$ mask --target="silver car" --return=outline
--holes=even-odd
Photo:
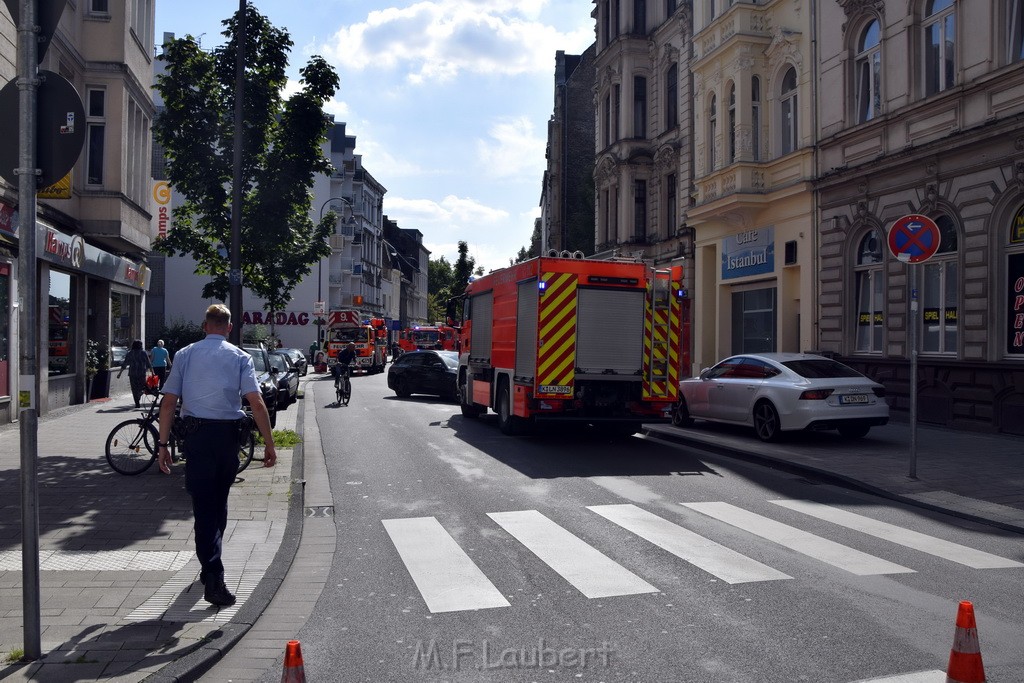
[[[784,431],[837,429],[847,439],[864,437],[872,426],[886,424],[889,418],[889,407],[884,398],[885,390],[883,386],[842,363],[818,355],[799,353],[761,353],[732,356],[701,372],[699,376],[680,381],[680,398],[673,416],[675,426],[689,426],[696,419],[751,426],[762,441],[776,441]]]

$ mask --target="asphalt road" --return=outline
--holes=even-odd
[[[945,670],[953,640],[958,601],[973,601],[988,681],[1024,681],[1024,541],[1022,537],[730,459],[640,437],[612,439],[560,428],[527,439],[502,436],[492,415],[474,421],[462,417],[456,405],[433,397],[396,398],[381,375],[354,378],[351,405],[334,408],[330,381],[309,382],[306,400],[315,400],[334,499],[339,547],[326,589],[301,636],[306,671],[323,681],[552,681],[663,682],[804,681],[841,683],[922,671]]]

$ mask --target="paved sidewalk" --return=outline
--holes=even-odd
[[[681,429],[666,425],[647,425],[647,435],[668,439],[698,448],[824,475],[886,497],[1014,531],[1024,533],[1024,437],[973,433],[919,425],[917,431],[916,478],[910,478],[910,452],[911,430],[908,422],[891,421],[887,426],[873,427],[865,439],[845,440],[834,431],[789,434],[779,443],[760,443],[751,430],[699,422],[693,428]]]
[[[279,587],[295,553],[301,528],[302,487],[293,485],[293,465],[301,472],[302,446],[279,450],[278,465],[266,469],[255,459],[232,486],[224,557],[227,585],[239,597],[236,605],[221,610],[204,602],[194,553],[191,502],[184,489],[184,466],[177,465],[170,476],[162,475],[154,465],[138,476],[123,476],[110,469],[103,455],[107,434],[117,422],[138,416],[128,394],[106,401],[68,408],[40,419],[38,433],[38,500],[40,535],[41,660],[28,664],[0,663],[0,680],[73,681],[95,680],[140,681],[166,668],[173,676],[208,667],[258,619]],[[0,429],[0,661],[23,646],[21,547],[20,426],[12,425]],[[296,429],[304,404],[302,400],[278,414],[277,429]]]

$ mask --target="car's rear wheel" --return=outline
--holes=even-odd
[[[694,421],[689,414],[685,399],[680,398],[675,407],[672,413],[672,424],[676,427],[684,428],[692,426]]]
[[[753,422],[756,434],[760,440],[767,442],[772,442],[777,441],[780,437],[782,432],[781,425],[778,413],[774,406],[767,400],[759,401],[754,407],[753,416]]]
[[[841,436],[847,439],[858,439],[867,435],[870,430],[870,425],[855,424],[853,425],[843,425],[838,427],[838,431]]]
[[[409,389],[407,381],[401,378],[396,378],[394,384],[394,391],[399,398],[406,398],[410,396],[411,392]]]

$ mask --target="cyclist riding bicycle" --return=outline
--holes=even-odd
[[[347,385],[347,377],[350,366],[354,363],[356,356],[355,344],[350,342],[346,347],[339,352],[335,363],[331,368],[331,372],[333,377],[336,390],[342,388],[342,379],[344,378]]]

